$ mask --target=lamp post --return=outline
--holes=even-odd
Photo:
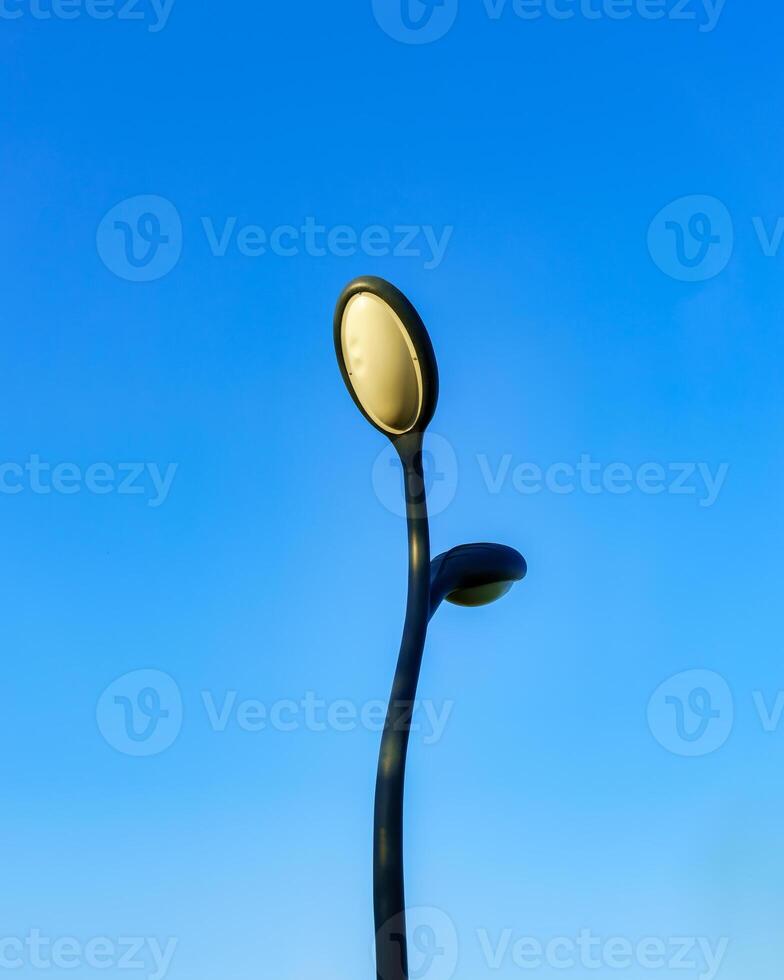
[[[339,297],[334,318],[334,343],[341,374],[351,396],[364,417],[392,441],[403,466],[409,550],[407,607],[400,650],[382,737],[376,785],[374,823],[374,904],[377,980],[408,980],[403,861],[403,806],[405,767],[411,723],[428,624],[443,599],[464,606],[485,605],[503,595],[527,573],[525,558],[512,548],[493,544],[463,544],[431,560],[422,450],[424,433],[434,413],[438,396],[438,371],[432,344],[420,317],[408,299],[393,285],[377,277],[361,277],[350,282]]]

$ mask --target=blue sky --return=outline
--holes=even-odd
[[[3,90],[3,391],[1,627],[6,666],[1,732],[4,841],[0,956],[13,975],[119,976],[196,980],[372,976],[370,833],[378,735],[374,712],[389,690],[403,614],[406,557],[397,481],[381,436],[361,419],[342,386],[332,350],[331,311],[344,282],[364,272],[392,279],[419,307],[440,360],[441,396],[431,439],[434,553],[465,541],[500,540],[527,555],[530,577],[497,607],[441,610],[431,626],[407,796],[408,904],[418,909],[417,980],[571,976],[779,978],[783,864],[780,829],[784,686],[780,665],[782,344],[784,195],[781,184],[780,5],[637,0],[536,2],[353,0],[343,4],[184,3],[4,0],[0,15]]]

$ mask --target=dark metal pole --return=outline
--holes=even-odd
[[[408,980],[408,969],[403,866],[403,808],[405,768],[410,729],[429,617],[430,587],[430,544],[422,456],[422,433],[410,433],[398,438],[395,443],[404,471],[409,553],[408,598],[402,641],[382,738],[376,786],[374,825],[374,911],[375,915],[377,980]]]

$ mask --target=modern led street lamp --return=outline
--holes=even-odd
[[[408,598],[402,641],[382,738],[376,786],[374,826],[374,901],[377,980],[408,980],[403,863],[403,804],[405,767],[410,728],[428,623],[443,599],[462,606],[482,606],[504,595],[527,571],[525,559],[512,548],[494,544],[464,544],[431,559],[422,453],[424,432],[434,413],[438,395],[437,363],[429,336],[415,308],[398,289],[381,278],[365,277],[351,281],[339,298],[334,317],[334,342],[341,373],[351,396],[364,417],[391,440],[403,465],[409,549]]]

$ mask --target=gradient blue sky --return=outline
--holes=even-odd
[[[432,520],[435,552],[472,539],[514,544],[529,558],[530,578],[498,606],[476,611],[445,607],[433,622],[421,697],[454,706],[442,738],[412,743],[407,810],[409,905],[443,909],[459,938],[457,978],[598,975],[594,969],[522,971],[508,956],[492,970],[478,937],[597,937],[730,939],[722,980],[779,980],[784,871],[781,825],[784,723],[763,725],[754,692],[771,708],[784,684],[780,650],[783,247],[768,257],[756,231],[782,216],[781,4],[728,0],[713,31],[697,20],[573,16],[522,20],[509,5],[495,20],[479,0],[461,0],[454,26],[431,44],[406,44],[388,35],[370,1],[214,4],[177,0],[162,30],[147,3],[141,20],[50,17],[20,0],[6,0],[0,23],[2,105],[3,542],[2,880],[0,937],[176,937],[170,980],[372,977],[370,830],[378,735],[371,731],[243,731],[233,714],[223,732],[211,728],[202,693],[273,704],[307,695],[361,706],[387,695],[402,621],[406,559],[403,521],[388,509],[395,475],[384,460],[372,473],[385,441],[360,418],[342,386],[332,352],[331,310],[343,283],[362,272],[386,276],[409,294],[429,327],[441,366],[441,402],[432,427],[455,451],[448,506]],[[444,259],[360,254],[241,254],[234,239],[216,256],[203,227],[323,226],[452,228]],[[695,494],[519,492],[511,476],[522,463],[575,465],[584,454],[599,463],[730,466],[712,507]],[[182,728],[166,751],[138,759],[113,747],[101,694],[115,679],[142,668],[168,673],[183,699]],[[168,200],[182,223],[182,253],[171,269],[148,283],[125,279],[112,208],[141,194]],[[709,755],[682,757],[673,701],[648,702],[668,677],[699,668],[727,740]],[[675,238],[703,208],[686,202],[648,230],[668,203],[708,195],[708,277],[692,283]],[[143,480],[140,494],[118,493],[117,470],[126,463],[178,468],[163,503]],[[28,468],[32,458],[75,466],[77,492],[38,492]],[[107,494],[90,492],[83,477],[98,462],[116,470]],[[611,975],[699,977],[700,973],[637,966]],[[127,975],[113,968],[48,971],[77,978]],[[506,459],[510,474],[493,493],[487,479]]]

